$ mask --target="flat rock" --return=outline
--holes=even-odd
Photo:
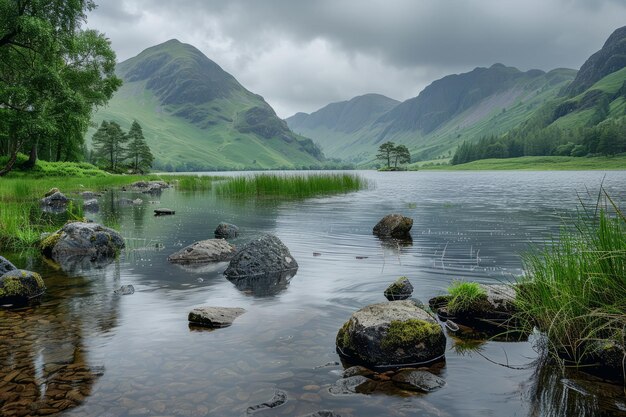
[[[5,258],[1,256],[0,257],[0,276],[1,276],[10,271],[17,269],[12,263]]]
[[[234,256],[224,274],[230,278],[246,277],[297,271],[299,265],[279,238],[274,235],[268,234],[258,239],[252,241],[247,244]]]
[[[175,211],[171,209],[167,208],[160,208],[158,209],[154,209],[155,216],[170,215],[174,215],[175,213]]]
[[[356,393],[359,386],[370,381],[370,379],[360,375],[344,378],[339,380],[333,385],[329,388],[329,392],[334,395],[347,395]]]
[[[190,323],[197,325],[214,328],[220,328],[230,326],[236,318],[245,313],[247,311],[243,308],[221,307],[216,307],[204,306],[192,309],[187,317]]]
[[[392,377],[392,381],[397,385],[404,389],[423,392],[431,392],[444,386],[445,384],[445,380],[427,371],[407,369],[400,371]]]
[[[133,285],[124,285],[119,288],[120,289],[114,290],[114,294],[119,295],[130,295],[134,294],[135,290]]]
[[[400,277],[393,283],[384,291],[384,295],[389,301],[400,300],[404,300],[410,298],[413,291],[413,287],[408,278],[404,277]]]
[[[381,219],[373,228],[373,234],[380,237],[386,237],[401,238],[399,239],[410,237],[410,233],[413,223],[413,219],[399,214],[390,214]]]
[[[31,271],[14,269],[7,272],[0,277],[0,304],[20,304],[28,302],[28,300],[41,296],[46,288],[44,281],[39,274]]]
[[[223,239],[210,239],[196,242],[176,252],[168,257],[168,262],[184,264],[220,262],[229,261],[235,255],[235,248]]]
[[[214,232],[215,238],[231,239],[237,237],[239,233],[239,229],[236,225],[228,223],[223,222],[219,223]]]
[[[365,367],[357,365],[346,369],[343,374],[343,377],[346,378],[359,375],[367,377],[372,377],[375,373],[375,372]]]

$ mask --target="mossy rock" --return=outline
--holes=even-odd
[[[338,352],[346,359],[351,362],[363,364],[372,368],[399,367],[403,366],[427,364],[444,358],[446,340],[442,328],[431,315],[410,301],[394,301],[366,306],[354,313],[338,332],[336,342]]]
[[[373,228],[373,234],[382,238],[390,238],[388,237],[402,239],[410,237],[410,233],[413,223],[413,219],[399,214],[390,214],[381,219]]]
[[[31,271],[15,269],[6,273],[0,277],[0,304],[23,304],[28,302],[41,296],[46,289],[44,281],[39,274]]]
[[[408,299],[411,295],[413,291],[413,287],[408,278],[403,276],[399,278],[387,288],[384,292],[384,296],[390,301],[399,300],[403,300]]]

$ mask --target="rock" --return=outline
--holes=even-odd
[[[446,340],[443,330],[437,322],[429,313],[418,307],[411,300],[388,302],[370,305],[355,312],[339,331],[336,338],[337,352],[349,360],[359,362],[371,367],[405,366],[426,364],[443,359],[445,350]]]
[[[10,271],[17,269],[12,263],[5,258],[1,256],[0,257],[0,276],[1,276]]]
[[[247,244],[234,256],[224,274],[230,278],[246,277],[297,271],[299,265],[279,238],[270,234],[268,234]]]
[[[49,197],[56,193],[60,193],[60,192],[59,188],[53,187],[55,188],[52,188],[47,192],[44,194],[44,197]]]
[[[43,280],[39,274],[31,271],[17,269],[13,269],[3,274],[0,278],[0,304],[22,304],[27,302],[31,299],[36,298],[42,295],[46,288]]]
[[[175,213],[175,211],[171,209],[165,208],[154,209],[155,216],[170,215],[174,215]]]
[[[357,392],[357,388],[361,385],[370,381],[370,379],[360,375],[356,375],[358,376],[354,376],[338,380],[336,383],[329,388],[329,392],[334,395],[344,395],[353,394]]]
[[[135,190],[143,192],[141,193],[155,194],[159,194],[164,189],[169,188],[169,186],[166,182],[162,181],[138,181],[130,185]]]
[[[223,222],[218,224],[218,225],[214,232],[215,238],[231,239],[237,237],[239,232],[239,228],[235,225]]]
[[[131,202],[135,205],[139,205],[143,204],[143,200],[139,198],[136,199]]]
[[[343,374],[343,377],[346,378],[359,375],[367,377],[372,377],[375,373],[375,372],[365,367],[356,365],[346,369]]]
[[[413,219],[397,214],[391,214],[386,216],[377,223],[373,230],[374,235],[381,237],[405,238],[410,236],[410,231],[413,224]]]
[[[392,377],[392,381],[397,385],[404,389],[423,392],[431,392],[444,386],[445,382],[443,379],[429,372],[420,370],[406,369],[400,371]]]
[[[91,191],[83,191],[85,192],[81,192],[81,194],[82,198],[87,199],[87,200],[102,196],[102,193],[98,193]]]
[[[403,300],[408,299],[411,295],[413,291],[413,287],[408,278],[403,276],[399,278],[387,288],[384,292],[384,296],[390,301],[399,300]]]
[[[188,264],[193,263],[204,263],[229,261],[234,255],[236,249],[223,239],[207,239],[209,240],[198,241],[182,249],[168,257],[168,261],[174,263]]]
[[[193,324],[213,328],[221,328],[230,326],[236,318],[243,314],[246,310],[242,308],[216,307],[205,306],[203,307],[198,307],[191,310],[188,316],[188,321]]]
[[[83,206],[84,210],[92,212],[97,212],[99,209],[99,205],[98,201],[94,198],[93,199],[85,200],[83,204]]]
[[[117,201],[118,205],[123,206],[129,206],[134,204],[132,199],[126,198],[119,198]]]
[[[341,417],[341,415],[340,414],[336,414],[334,411],[330,410],[322,410],[312,413],[300,416],[301,417]]]
[[[269,401],[253,406],[248,407],[245,414],[251,414],[259,410],[266,409],[270,409],[278,407],[286,403],[287,399],[287,395],[285,391],[280,390],[276,390],[273,396]]]
[[[115,257],[119,251],[125,246],[124,240],[120,234],[114,230],[96,223],[78,222],[71,222],[66,224],[60,229],[43,240],[40,245],[43,253],[62,265],[82,260],[87,257],[91,263]]]
[[[134,294],[135,290],[133,285],[123,285],[118,289],[114,291],[114,294],[119,295],[130,295]]]
[[[43,206],[52,207],[64,207],[70,200],[62,193],[57,191],[51,195],[47,196],[40,200]]]

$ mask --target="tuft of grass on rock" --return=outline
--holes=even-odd
[[[461,312],[465,312],[473,310],[477,304],[483,302],[486,298],[486,292],[478,283],[474,282],[455,281],[448,287],[449,299],[447,306],[448,312],[453,315]]]

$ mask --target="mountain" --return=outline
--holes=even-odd
[[[115,72],[125,82],[106,107],[98,110],[93,119],[98,124],[103,120],[114,120],[127,128],[135,118],[142,125],[147,141],[156,157],[155,168],[160,169],[195,170],[256,168],[289,168],[319,166],[324,159],[322,152],[311,140],[293,133],[262,97],[247,90],[231,75],[192,46],[173,39],[162,44],[148,48],[135,57],[118,64]]]
[[[560,90],[576,76],[576,70],[559,69],[548,72],[537,70],[522,71],[500,64],[495,64],[488,68],[480,67],[466,73],[450,75],[433,82],[415,97],[395,105],[389,101],[369,112],[365,106],[356,124],[349,124],[350,129],[346,129],[343,117],[337,117],[347,105],[357,99],[329,105],[310,115],[297,114],[286,120],[294,131],[312,138],[319,144],[326,153],[362,164],[371,163],[379,145],[387,140],[404,144],[410,149],[414,159],[442,158],[451,155],[460,142],[485,134],[500,134],[518,125],[528,117],[545,102],[557,96]]]

